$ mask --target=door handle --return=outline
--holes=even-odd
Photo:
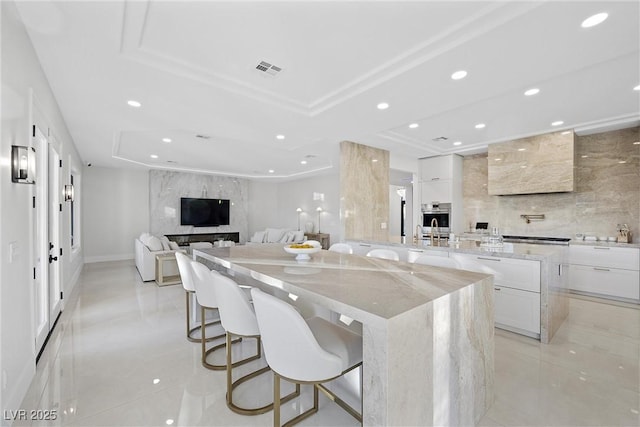
[[[53,263],[51,262],[56,261],[58,260],[58,258],[56,255],[55,257],[51,255],[49,257],[49,263]]]
[[[49,250],[53,249],[54,247],[54,246],[50,241],[49,246]]]

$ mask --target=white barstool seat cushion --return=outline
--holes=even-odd
[[[201,306],[209,308],[217,308],[218,304],[214,288],[213,279],[213,275],[219,275],[219,273],[210,270],[208,267],[201,263],[196,261],[191,261],[191,266],[194,274],[193,276],[196,293],[196,299]]]
[[[353,254],[353,249],[349,244],[343,243],[335,243],[330,246],[329,251],[348,254]]]
[[[342,362],[342,372],[353,366],[362,362],[363,355],[362,348],[362,337],[345,328],[330,322],[320,317],[314,317],[306,320],[314,336],[322,348],[329,352],[338,356]]]
[[[189,292],[195,292],[195,286],[193,280],[193,273],[191,265],[191,260],[188,256],[181,252],[176,252],[175,254],[176,260],[178,267],[183,288]]]
[[[221,322],[224,329],[228,332],[236,335],[245,336],[258,336],[260,333],[257,322],[255,313],[250,303],[248,295],[247,288],[242,288],[232,279],[219,274],[211,274],[213,286],[217,301]]]
[[[360,336],[335,324],[316,318],[308,324],[293,306],[254,287],[251,292],[267,362],[272,369],[281,376],[296,381],[311,381],[320,382],[339,376],[348,368],[362,361],[362,340]]]

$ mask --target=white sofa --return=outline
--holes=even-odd
[[[162,242],[159,238],[145,234],[135,239],[135,265],[143,281],[151,281],[156,279],[155,275],[156,271],[155,265],[156,255],[176,252],[176,250],[179,250],[177,244],[171,245]],[[169,265],[164,267],[166,275],[178,274],[177,267],[172,271],[173,266]],[[155,238],[150,241],[149,236]]]
[[[284,229],[268,228],[263,231],[256,231],[247,243],[249,244],[264,243],[299,243],[305,240],[304,231],[297,231],[289,229]]]

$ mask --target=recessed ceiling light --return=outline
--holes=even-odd
[[[533,88],[526,90],[524,93],[525,96],[530,96],[538,94],[541,91],[537,88]]]
[[[453,142],[454,147],[455,146],[458,146],[462,144],[462,142],[460,141],[455,141],[457,142]]]
[[[560,134],[565,135],[572,133],[571,132],[571,131],[565,131]]]
[[[581,158],[588,158],[588,155],[582,155]]]
[[[413,123],[409,125],[409,128],[414,129],[419,127],[419,124],[417,123]]]
[[[608,15],[608,13],[602,12],[589,17],[582,22],[581,26],[584,28],[589,28],[597,25],[601,23],[607,19]]]
[[[624,164],[627,162],[623,160],[618,162],[620,164]]]
[[[157,159],[158,157],[158,155],[154,154],[153,154],[149,156],[153,159]]]
[[[385,109],[389,108],[389,104],[385,102],[384,102],[377,104],[377,108],[381,110],[385,110]]]
[[[640,141],[635,141],[637,142],[633,142],[633,145],[640,145]]]
[[[640,91],[640,85],[638,85],[632,90],[639,91]]]
[[[276,134],[276,139],[280,140],[284,140],[285,138],[285,136],[281,134],[277,135]]]
[[[137,108],[141,107],[141,103],[137,101],[133,100],[128,100],[127,103],[129,106]]]
[[[526,148],[519,148],[518,151],[521,152],[526,151]]]
[[[372,163],[373,161],[374,163],[379,161],[377,160],[379,159],[372,159]]]
[[[270,170],[269,168],[268,173],[272,173],[271,174],[275,172],[275,170],[271,169]]]
[[[496,158],[493,160],[497,161],[501,161],[503,159],[499,158]]]
[[[480,124],[476,124],[475,127],[477,129],[481,129],[486,127],[487,126],[483,123],[478,123]]]
[[[565,123],[562,121],[555,121],[550,124],[553,126],[559,126]]]
[[[527,166],[526,165],[522,165],[521,168],[526,168]]]
[[[300,160],[300,164],[305,165],[307,164],[307,161],[306,160],[302,160],[301,162]]]
[[[461,70],[454,72],[451,76],[451,78],[454,80],[459,80],[464,78],[467,76],[467,72],[463,70]]]
[[[173,141],[169,138],[163,138],[162,140],[163,142],[168,143],[172,142]]]

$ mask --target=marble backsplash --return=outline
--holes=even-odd
[[[248,225],[248,180],[239,178],[158,170],[150,170],[149,178],[150,233],[155,234],[188,234],[226,232],[232,231],[240,233],[240,242],[247,241]],[[229,199],[231,203],[230,210],[230,224],[217,227],[197,227],[180,225],[180,197]]]
[[[389,217],[389,152],[385,150],[371,147],[347,141],[343,141],[340,146],[340,177],[341,221],[343,228],[343,235],[345,239],[361,239],[379,241],[388,241],[389,237],[388,227]]]
[[[489,222],[489,227],[498,226],[502,234],[573,237],[577,232],[600,236],[615,236],[617,223],[627,223],[634,234],[634,242],[640,241],[640,143],[640,127],[576,137],[575,192],[505,196],[490,196],[487,191],[488,179],[487,154],[465,157],[463,164],[463,194],[465,222],[468,231],[478,222]],[[527,224],[520,214],[545,214],[545,219]]]

